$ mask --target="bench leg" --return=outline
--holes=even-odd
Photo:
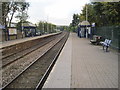
[[[106,46],[106,53],[108,50],[108,46]]]
[[[103,46],[103,51],[104,49],[104,44]]]

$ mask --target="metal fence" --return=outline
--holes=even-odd
[[[102,36],[103,39],[111,39],[112,40],[111,47],[117,49],[119,49],[120,51],[120,26],[106,26],[102,27],[96,27],[95,29],[95,33],[94,34]]]

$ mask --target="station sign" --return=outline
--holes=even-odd
[[[17,29],[15,28],[9,28],[9,35],[16,35],[17,33]]]
[[[92,23],[92,27],[95,27],[95,23]]]

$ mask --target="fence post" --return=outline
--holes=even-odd
[[[118,31],[118,51],[120,53],[120,30]],[[120,29],[120,27],[119,28]],[[120,54],[119,54],[120,55]]]
[[[114,34],[113,30],[113,26],[111,32],[112,30],[112,36],[111,40],[113,41]]]

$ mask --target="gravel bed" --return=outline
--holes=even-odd
[[[2,61],[2,66],[5,66],[16,60],[17,60],[22,57],[26,55],[39,48],[53,40],[58,36],[51,36],[53,37],[46,38],[42,40],[39,42],[38,41],[38,45],[35,45],[35,46],[28,49],[26,49],[24,50],[9,56],[10,57],[3,58]]]
[[[39,57],[46,51],[51,47],[64,36],[62,34],[61,37],[59,37],[47,44],[40,48],[29,54],[25,56],[19,60],[16,61],[8,66],[6,66],[6,67],[2,69],[2,77],[3,85],[1,86],[4,86],[8,83],[13,79],[16,77],[14,76],[17,76],[20,72],[24,70],[24,68],[25,68],[37,58]]]
[[[11,89],[18,88],[31,88],[31,90],[34,89],[35,89],[35,88],[44,74],[50,64],[54,58],[64,42],[65,42],[66,39],[65,38],[59,41],[61,42],[58,43],[51,49],[42,57],[38,60],[29,68],[21,75],[14,81],[13,80],[12,84],[11,84],[6,88],[13,88]]]

